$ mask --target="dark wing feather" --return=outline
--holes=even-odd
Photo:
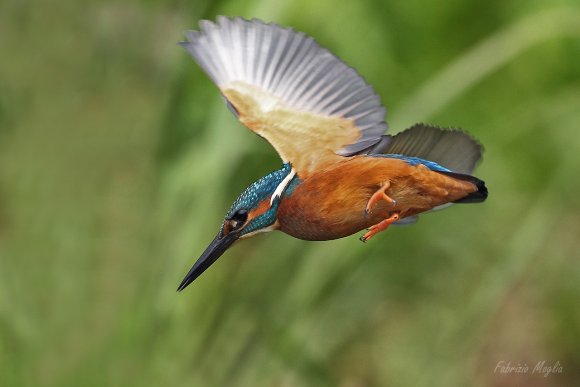
[[[410,128],[395,135],[383,135],[381,141],[356,154],[397,154],[419,158],[437,163],[455,172],[463,174],[471,174],[477,163],[481,160],[483,149],[482,145],[469,135],[458,129],[445,129],[423,124],[416,124]]]

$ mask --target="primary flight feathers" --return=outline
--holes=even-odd
[[[218,17],[218,22],[200,21],[200,31],[186,31],[187,41],[181,43],[214,82],[239,114],[240,120],[252,130],[266,138],[278,151],[283,159],[311,170],[321,159],[311,157],[307,160],[292,160],[292,158],[302,159],[305,152],[324,152],[325,145],[338,154],[345,155],[353,154],[378,142],[386,130],[385,116],[386,110],[382,105],[379,97],[358,73],[327,50],[319,46],[311,37],[291,29],[253,19]],[[290,139],[301,149],[287,149],[291,146],[285,142]],[[307,122],[313,119],[316,126]],[[263,128],[272,124],[276,127]]]

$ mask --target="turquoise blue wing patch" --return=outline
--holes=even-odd
[[[410,165],[415,166],[421,164],[433,171],[442,172],[453,172],[450,170],[442,166],[435,162],[416,157],[408,156],[397,154],[372,154],[371,157],[377,157],[390,158],[402,160],[406,162]]]

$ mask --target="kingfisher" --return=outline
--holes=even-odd
[[[484,201],[488,194],[485,183],[471,174],[482,155],[483,147],[468,134],[458,129],[447,129],[419,123],[395,135],[387,135],[386,110],[375,91],[356,71],[304,33],[256,19],[232,18],[221,16],[215,22],[200,20],[199,30],[185,31],[186,40],[180,43],[216,85],[232,113],[248,128],[273,146],[282,160],[282,167],[253,183],[236,199],[226,215],[216,236],[192,267],[178,287],[178,292],[187,287],[237,241],[260,233],[279,230],[298,239],[320,241],[341,238],[366,230],[360,238],[365,243],[392,224],[410,224],[417,220],[418,214],[450,206],[455,203],[475,203]]]

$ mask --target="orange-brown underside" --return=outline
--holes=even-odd
[[[412,166],[402,160],[376,157],[357,156],[350,158],[343,158],[343,161],[324,170],[318,171],[302,181],[290,196],[283,200],[278,211],[278,220],[282,231],[301,239],[316,240],[334,239],[350,235],[380,222],[396,211],[404,218],[462,198],[478,189],[472,183],[456,179],[430,170],[422,165]],[[395,206],[384,201],[377,204],[369,216],[365,216],[365,207],[370,197],[387,181],[391,182],[386,194],[397,202]]]

